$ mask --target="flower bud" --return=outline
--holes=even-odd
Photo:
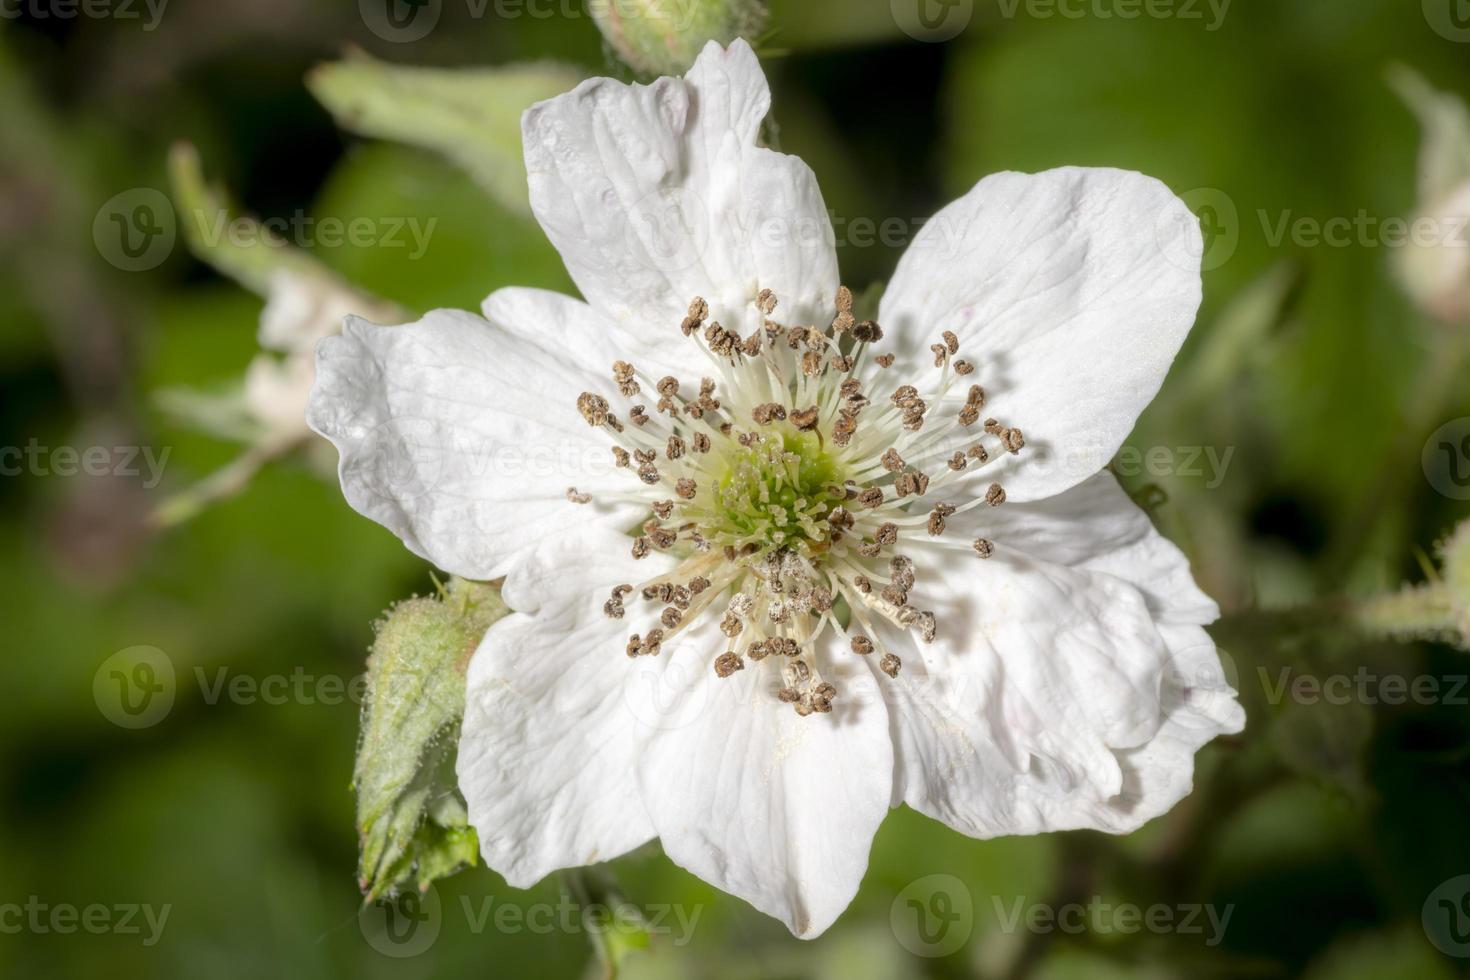
[[[726,45],[738,37],[753,41],[764,29],[769,15],[765,0],[587,0],[588,10],[604,36],[619,57],[638,72],[648,75],[679,75],[687,71],[705,45],[712,40]]]
[[[377,633],[368,662],[367,686],[353,786],[358,800],[357,825],[360,838],[359,882],[368,902],[408,885],[420,888],[477,860],[478,841],[455,783],[454,762],[466,694],[465,672],[470,658],[489,626],[508,612],[495,587],[453,578],[438,598],[414,598],[395,605],[377,625]]]

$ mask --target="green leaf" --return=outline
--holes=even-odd
[[[470,657],[489,626],[508,612],[496,587],[453,578],[436,598],[414,598],[395,605],[379,624],[368,664],[368,681],[354,781],[358,802],[358,829],[360,837],[359,882],[368,902],[407,886],[421,887],[477,861],[478,843],[455,785],[454,759],[465,699],[465,671]]]
[[[571,90],[580,79],[574,69],[554,63],[529,63],[490,68],[448,69],[396,66],[356,53],[345,60],[320,65],[307,76],[308,87],[344,128],[362,135],[414,145],[440,153],[472,175],[489,194],[502,205],[524,214],[530,213],[520,131],[520,116],[530,105]]]

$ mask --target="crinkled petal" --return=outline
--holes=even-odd
[[[643,797],[669,858],[703,879],[783,921],[796,937],[812,938],[824,931],[853,899],[865,872],[873,836],[888,810],[892,783],[893,751],[883,701],[873,695],[872,681],[852,654],[832,653],[816,662],[836,664],[840,674],[826,677],[840,692],[833,712],[803,718],[775,698],[780,664],[762,661],[721,680],[710,667],[719,644],[701,652],[690,648],[669,662],[664,687],[668,721],[649,738],[639,772]]]
[[[308,410],[308,424],[338,447],[339,474],[346,499],[354,509],[392,530],[416,554],[453,573],[482,581],[515,574],[518,564],[544,542],[581,535],[597,524],[627,528],[639,515],[635,507],[601,500],[578,507],[567,502],[568,487],[594,494],[636,486],[624,471],[614,469],[606,438],[582,419],[574,402],[583,389],[614,397],[610,379],[589,378],[550,343],[536,341],[531,330],[500,330],[475,315],[441,309],[415,323],[388,329],[351,317],[342,336],[323,339],[317,354],[317,375]]]
[[[506,589],[507,602],[537,608],[535,614],[513,613],[492,626],[470,664],[466,707],[457,762],[459,782],[487,864],[514,886],[526,888],[554,870],[611,859],[649,840],[655,834],[636,784],[639,726],[625,691],[634,665],[624,653],[626,638],[638,625],[605,616],[601,607],[613,586],[657,574],[673,563],[660,553],[638,563],[628,555],[627,538],[610,531],[591,531],[580,543],[564,539],[529,558],[515,590]]]
[[[1036,174],[1002,173],[988,177],[928,222],[903,256],[881,304],[880,319],[909,364],[920,366],[942,330],[953,331],[960,339],[961,355],[978,365],[973,378],[989,395],[986,414],[1025,431],[1026,450],[986,467],[983,478],[1000,480],[1013,500],[1032,500],[1054,495],[1090,477],[1110,459],[1158,390],[1193,321],[1200,301],[1202,240],[1197,220],[1162,183],[1140,174],[1117,170],[1066,168]]]
[[[1141,590],[1157,620],[1206,625],[1219,617],[1218,605],[1196,585],[1184,552],[1156,530],[1147,514],[1129,497],[1112,474],[1104,470],[1059,495],[1034,502],[1009,502],[998,508],[982,506],[950,517],[947,536],[965,541],[984,538],[1000,550],[1012,549],[1049,563],[1074,566],[1118,577]]]
[[[783,322],[824,324],[830,318],[838,279],[832,226],[813,174],[799,159],[756,146],[760,126],[770,107],[770,91],[753,50],[739,39],[726,50],[711,42],[685,78],[661,78],[650,85],[627,85],[604,77],[588,80],[569,93],[531,107],[522,120],[532,208],[589,304],[636,331],[676,331],[692,297],[703,296],[726,327],[746,332],[761,321],[751,305],[762,288],[774,290],[781,304]]]

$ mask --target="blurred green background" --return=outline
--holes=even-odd
[[[1446,695],[1468,669],[1461,651],[1341,636],[1283,610],[1421,580],[1423,555],[1468,509],[1426,481],[1418,459],[1430,431],[1470,412],[1459,328],[1426,322],[1394,282],[1392,249],[1369,238],[1339,248],[1272,233],[1281,220],[1412,214],[1420,127],[1384,82],[1390,63],[1411,65],[1442,89],[1470,95],[1470,46],[1435,28],[1434,0],[1237,0],[1223,13],[1181,0],[1171,16],[1123,19],[1109,0],[1046,17],[1047,5],[974,0],[963,31],[943,42],[911,37],[895,0],[777,0],[761,47],[775,92],[774,136],[815,168],[837,222],[845,280],[856,286],[888,277],[912,225],[994,170],[1106,164],[1155,174],[1200,209],[1212,231],[1200,326],[1129,446],[1170,450],[1170,465],[1124,473],[1230,615],[1217,632],[1249,713],[1248,730],[1201,753],[1195,793],[1169,815],[1127,839],[1088,833],[974,842],[902,809],[882,827],[860,896],[828,934],[810,943],[673,866],[654,848],[612,866],[627,900],[699,915],[691,934],[658,935],[627,971],[657,977],[1454,977],[1470,963],[1436,947],[1423,919],[1470,869],[1470,690],[1402,705],[1275,696],[1280,675],[1437,677]],[[163,482],[31,474],[0,479],[0,629],[0,904],[170,908],[155,944],[140,912],[137,933],[20,927],[0,909],[0,974],[21,977],[573,977],[599,970],[584,934],[478,921],[482,909],[559,902],[558,881],[521,893],[480,867],[439,883],[438,938],[417,956],[390,957],[359,921],[351,776],[359,709],[329,692],[361,672],[374,618],[394,600],[431,590],[429,570],[384,530],[355,515],[305,456],[268,466],[245,491],[177,529],[150,531],[145,517],[162,499],[229,461],[240,449],[169,421],[152,401],[158,389],[236,380],[253,355],[260,301],[177,248],[156,269],[119,270],[93,244],[94,217],[118,192],[167,187],[165,156],[177,139],[195,142],[207,166],[255,215],[437,219],[428,250],[314,246],[312,257],[406,308],[468,307],[505,284],[571,289],[558,258],[531,219],[492,202],[468,176],[430,152],[345,135],[302,83],[308,69],[354,45],[390,62],[452,66],[555,58],[585,73],[626,76],[574,0],[534,8],[552,16],[478,16],[451,0],[436,31],[410,44],[374,36],[355,5],[311,0],[169,4],[159,17],[65,17],[29,0],[0,22],[0,445],[167,447]],[[1042,932],[1007,924],[1012,908],[1078,902],[1231,910],[1223,934],[1191,930]],[[148,728],[121,728],[100,711],[93,683],[110,655],[139,645],[161,649],[177,675],[172,709]],[[959,947],[936,956],[895,924],[928,875],[951,875],[972,901]],[[307,694],[282,700],[211,695],[219,678],[298,678]],[[893,217],[908,230],[872,243],[858,229]],[[1195,473],[1182,459],[1197,446],[1229,464]]]

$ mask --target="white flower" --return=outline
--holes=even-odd
[[[977,838],[1084,827],[1124,833],[1165,811],[1189,791],[1196,748],[1244,722],[1203,625],[1218,616],[1177,551],[1102,469],[1157,390],[1193,320],[1200,296],[1198,224],[1159,182],[1130,172],[1077,169],[990,176],[917,235],[890,282],[877,323],[855,321],[839,284],[831,224],[812,172],[799,160],[756,145],[770,92],[749,45],[708,46],[688,76],[636,87],[598,78],[527,112],[523,123],[533,208],[587,301],[516,288],[492,294],[480,317],[446,310],[394,330],[356,321],[321,346],[308,420],[337,446],[346,499],[435,565],[471,579],[501,578],[513,614],[492,627],[473,660],[457,771],[489,865],[522,887],[559,868],[611,859],[656,837],[674,862],[811,937],[827,928],[857,892],[875,831],[889,808],[904,803]]]

